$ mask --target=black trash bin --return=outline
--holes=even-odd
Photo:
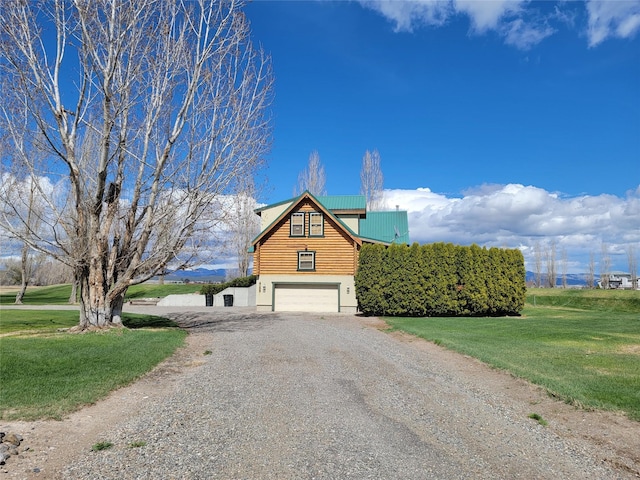
[[[224,306],[227,307],[232,307],[233,305],[233,295],[227,294],[229,295],[223,295],[224,302]]]
[[[214,299],[214,295],[211,293],[206,293],[205,296],[206,306],[209,307],[213,306]]]

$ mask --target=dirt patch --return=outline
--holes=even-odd
[[[206,359],[206,350],[211,347],[211,334],[193,329],[187,338],[185,346],[143,378],[134,384],[114,392],[105,399],[70,415],[62,421],[0,422],[0,431],[13,431],[24,436],[23,447],[29,449],[17,457],[11,457],[6,465],[0,467],[0,478],[49,479],[60,478],[62,469],[71,462],[78,453],[89,451],[96,442],[109,441],[109,433],[113,426],[135,415],[139,408],[151,399],[161,397],[175,390],[182,371],[199,367]],[[598,460],[617,468],[627,476],[640,477],[640,422],[633,422],[623,415],[607,412],[581,410],[551,397],[542,389],[502,371],[492,369],[473,358],[452,352],[434,344],[400,332],[389,332],[395,339],[423,352],[436,364],[445,366],[472,388],[489,389],[503,397],[523,418],[535,413],[549,423],[547,427],[562,438],[570,439],[577,445],[597,446]],[[388,329],[388,325],[378,318],[352,317],[365,328]]]
[[[575,439],[598,446],[599,460],[640,478],[640,424],[619,413],[600,411],[590,411],[570,405],[551,396],[542,388],[514,376],[507,372],[494,369],[472,357],[456,353],[432,343],[403,332],[391,331],[390,334],[400,341],[408,343],[451,368],[471,384],[503,394],[511,400],[513,405],[521,405],[529,410],[523,410],[522,415],[527,416],[536,413],[548,423],[547,427],[563,438]],[[384,331],[390,328],[385,322],[379,319],[363,319],[364,324]]]
[[[0,286],[0,294],[3,294],[16,293],[20,290],[21,286]]]
[[[0,478],[41,479],[53,479],[60,478],[63,467],[70,463],[78,452],[89,451],[94,444],[103,441],[108,441],[109,430],[114,425],[136,413],[139,407],[152,398],[160,397],[171,391],[179,373],[190,368],[196,368],[203,363],[202,357],[208,342],[207,334],[191,333],[187,338],[185,344],[170,358],[160,364],[148,374],[133,384],[113,392],[105,399],[71,414],[62,421],[50,420],[41,420],[30,422],[17,421],[13,422],[0,421],[0,431],[18,433],[24,437],[21,448],[22,452],[18,457],[11,457],[6,465],[0,466]]]
[[[625,345],[618,350],[619,353],[624,354],[636,355],[640,355],[640,345]]]

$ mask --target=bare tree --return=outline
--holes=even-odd
[[[1,270],[2,276],[2,284],[14,286],[19,284],[21,280],[21,271],[20,262],[14,259],[9,258],[3,261],[3,267],[5,267]]]
[[[296,188],[294,188],[294,195],[299,195],[305,191],[309,191],[312,195],[319,196],[326,195],[325,182],[325,173],[324,166],[322,165],[318,151],[314,150],[310,155],[308,165],[298,176],[298,182]]]
[[[48,257],[43,254],[39,254],[37,257],[39,261],[38,266],[34,274],[34,284],[41,285],[45,285],[64,284],[71,283],[72,279],[72,271],[68,266],[52,258]]]
[[[541,246],[539,241],[536,241],[533,246],[534,264],[534,282],[536,287],[540,288],[542,284],[542,251]]]
[[[556,263],[556,242],[552,240],[548,248],[545,252],[546,266],[546,272],[547,286],[550,288],[555,288],[557,280]]]
[[[609,284],[611,265],[611,259],[609,255],[609,250],[608,245],[604,242],[602,242],[601,247],[600,270],[600,283],[603,289],[609,289]]]
[[[626,249],[627,258],[628,262],[628,266],[631,277],[632,288],[637,290],[638,286],[637,281],[638,267],[638,263],[636,253],[633,245],[628,245]]]
[[[384,178],[382,173],[380,156],[378,150],[374,148],[373,152],[366,151],[363,157],[360,176],[361,182],[361,186],[360,193],[366,197],[367,209],[371,211],[383,209],[384,205]]]
[[[237,179],[253,173],[261,164],[270,144],[270,121],[268,113],[272,84],[269,58],[251,44],[249,24],[242,11],[243,1],[117,0],[34,2],[7,0],[0,3],[0,122],[12,141],[13,154],[29,167],[28,176],[56,178],[59,190],[47,196],[46,233],[31,232],[24,241],[70,266],[80,284],[80,329],[120,326],[124,296],[129,286],[146,281],[171,263],[174,269],[193,265],[213,223],[220,222],[219,197],[233,190]],[[32,150],[45,153],[45,167],[36,165],[31,160]],[[17,140],[26,129],[30,143],[20,147]],[[2,221],[5,227],[17,232],[14,224]]]
[[[16,293],[15,304],[22,304],[22,301],[26,292],[27,286],[28,286],[32,275],[32,270],[33,264],[30,254],[29,256],[30,250],[28,243],[24,243],[22,248],[21,255],[20,267],[21,279],[21,283],[20,290]]]
[[[237,276],[242,277],[246,277],[249,271],[251,255],[250,250],[253,238],[260,232],[260,218],[256,215],[254,211],[257,205],[255,200],[256,194],[255,184],[251,178],[247,178],[246,180],[240,183],[239,191],[232,197],[233,204],[228,221],[231,234],[231,245],[233,249],[232,253],[237,259]]]
[[[593,251],[591,251],[589,256],[589,260],[587,278],[587,287],[591,289],[595,287],[595,255]]]
[[[568,286],[568,257],[566,248],[563,247],[561,253],[561,274],[562,286],[565,290]]]
[[[20,287],[16,295],[15,304],[21,304],[27,289],[36,270],[38,261],[36,253],[30,246],[28,239],[34,231],[39,231],[43,205],[38,193],[40,187],[28,178],[21,180],[11,175],[2,175],[2,183],[0,187],[0,198],[3,199],[1,215],[6,218],[16,227],[15,231],[9,232],[9,236],[13,241],[3,246],[4,253],[9,254],[12,250],[15,255],[19,249]]]
[[[37,268],[37,262],[30,246],[28,242],[24,241],[21,253],[21,287],[16,296],[15,303],[21,304],[30,281]],[[27,201],[26,224],[24,233],[27,237],[31,231],[39,231],[40,227],[41,210],[42,206],[38,200],[37,189],[32,181],[26,193]]]

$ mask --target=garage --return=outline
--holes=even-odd
[[[339,312],[339,284],[319,284],[274,284],[274,296],[273,311],[294,311],[317,312]]]

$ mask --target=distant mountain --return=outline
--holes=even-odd
[[[587,273],[581,273],[579,274],[567,274],[567,285],[572,286],[586,286],[587,280]],[[535,272],[526,271],[526,283],[533,283],[535,279]],[[561,286],[562,284],[562,274],[558,273],[556,281],[556,285]],[[542,275],[542,283],[546,282],[546,275],[544,272]],[[599,280],[599,276],[595,275],[593,280],[597,283]]]
[[[176,271],[164,276],[164,280],[168,282],[183,282],[187,279],[189,282],[208,283],[224,282],[226,278],[226,269],[219,269],[211,270],[203,268],[197,268],[197,269],[185,271]],[[582,273],[580,274],[567,274],[567,284],[571,286],[585,286],[586,282],[587,274]],[[526,283],[533,283],[535,278],[535,272],[526,271]],[[557,285],[562,286],[562,274],[557,274]],[[542,277],[543,284],[546,280],[546,276],[543,272]],[[595,275],[595,282],[598,282],[599,278],[598,275]],[[158,281],[158,276],[153,279]]]
[[[164,281],[169,282],[187,282],[209,283],[224,282],[226,277],[226,269],[219,269],[211,270],[203,268],[198,268],[193,270],[175,271],[164,276]],[[158,277],[154,277],[154,280],[158,280]]]

